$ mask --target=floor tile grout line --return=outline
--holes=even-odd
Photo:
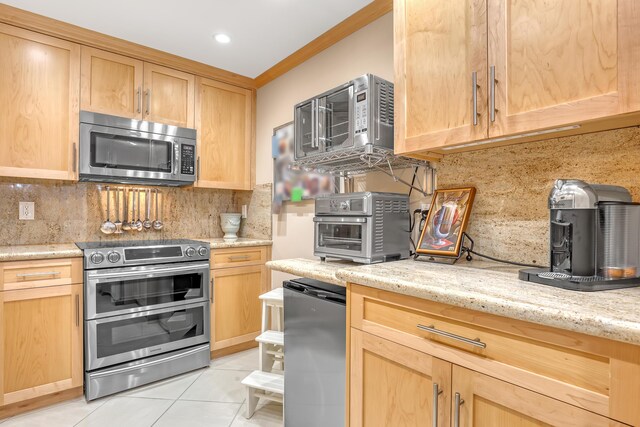
[[[151,425],[151,427],[155,426],[158,422],[173,406],[178,400],[176,398],[169,406]]]
[[[239,414],[243,407],[246,400],[246,397],[242,404],[240,404],[240,405],[229,425],[229,427],[231,427],[234,423]]]

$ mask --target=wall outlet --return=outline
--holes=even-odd
[[[242,205],[241,213],[241,217],[244,219],[248,218],[247,217],[248,211],[247,205]]]
[[[34,220],[35,207],[35,203],[33,202],[19,202],[19,220]]]

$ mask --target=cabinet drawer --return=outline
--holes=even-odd
[[[0,290],[4,291],[9,290],[24,289],[60,285],[79,284],[83,282],[82,258],[65,258],[58,259],[20,261],[0,263]]]
[[[535,325],[491,315],[359,286],[351,285],[351,326],[446,360],[568,402],[608,416],[612,365],[603,345],[598,351],[592,351],[597,345],[588,346],[580,335]],[[546,333],[549,339],[542,339],[542,332]]]
[[[211,264],[211,269],[230,267],[264,264],[267,260],[267,247],[247,247],[245,248],[239,248],[216,250],[212,251]]]

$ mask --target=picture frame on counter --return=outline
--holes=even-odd
[[[431,207],[427,216],[416,250],[417,255],[459,258],[463,240],[468,223],[476,191],[475,187],[449,189],[436,190],[432,196]]]

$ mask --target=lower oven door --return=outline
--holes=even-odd
[[[164,353],[182,348],[209,342],[210,334],[210,310],[208,301],[203,303],[185,305],[143,312],[85,321],[85,367],[87,371]]]
[[[185,304],[208,301],[209,297],[210,277],[210,266],[208,262],[192,262],[145,266],[85,271],[85,319],[90,320],[174,306],[178,304]]]
[[[315,229],[314,231],[315,239],[314,251],[316,255],[325,256],[343,256],[351,258],[363,258],[367,252],[367,237],[368,217],[318,217],[314,217]]]

